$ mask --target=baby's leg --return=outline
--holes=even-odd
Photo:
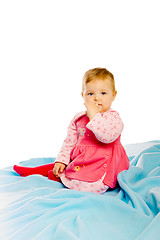
[[[37,174],[44,175],[42,176],[48,177],[48,172],[51,170],[53,170],[55,163],[49,163],[51,164],[47,164],[35,167],[28,167],[16,165],[13,166],[13,169],[21,176],[25,177],[30,175]]]

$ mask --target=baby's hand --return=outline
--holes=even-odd
[[[97,103],[91,103],[85,102],[84,105],[86,106],[87,110],[87,116],[88,116],[90,120],[98,113],[100,112],[100,109]]]
[[[64,170],[66,166],[65,164],[61,163],[57,163],[59,162],[55,163],[53,170],[54,175],[58,178],[60,177],[60,172],[61,174]]]

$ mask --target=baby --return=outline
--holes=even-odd
[[[94,68],[86,72],[83,78],[82,87],[82,95],[86,109],[86,111],[78,113],[69,124],[67,137],[65,139],[61,149],[54,163],[44,165],[33,168],[19,166],[15,165],[14,170],[22,176],[27,176],[33,174],[40,174],[47,177],[52,180],[61,181],[67,188],[83,191],[98,193],[104,193],[109,188],[114,188],[117,183],[117,176],[120,172],[129,168],[129,160],[125,151],[120,141],[121,133],[123,129],[123,123],[118,113],[110,108],[116,96],[117,92],[115,88],[114,75],[104,68]]]

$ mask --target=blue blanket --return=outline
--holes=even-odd
[[[3,240],[61,240],[95,240],[99,239],[104,240],[156,240],[160,239],[160,141],[151,141],[151,142],[132,144],[125,147],[130,160],[130,167],[128,171],[121,172],[118,176],[118,180],[119,186],[101,195],[77,191],[68,189],[60,183],[52,181],[40,175],[34,175],[26,177],[21,177],[13,171],[11,167],[0,170],[0,239]],[[37,158],[19,163],[25,166],[35,166],[47,163],[53,162],[55,158]]]

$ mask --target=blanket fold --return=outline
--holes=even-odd
[[[99,239],[104,240],[108,239],[113,240],[149,240],[151,239],[158,240],[160,235],[160,141],[151,141],[151,142],[132,144],[125,146],[130,162],[129,170],[121,172],[118,176],[118,186],[114,189],[107,192],[101,195],[73,190],[68,189],[60,183],[52,181],[40,175],[33,175],[23,178],[13,171],[12,166],[0,170],[0,240],[42,240],[46,239],[77,240],[95,240]],[[54,162],[55,158],[35,158],[19,163],[24,166],[35,166],[44,164]]]

